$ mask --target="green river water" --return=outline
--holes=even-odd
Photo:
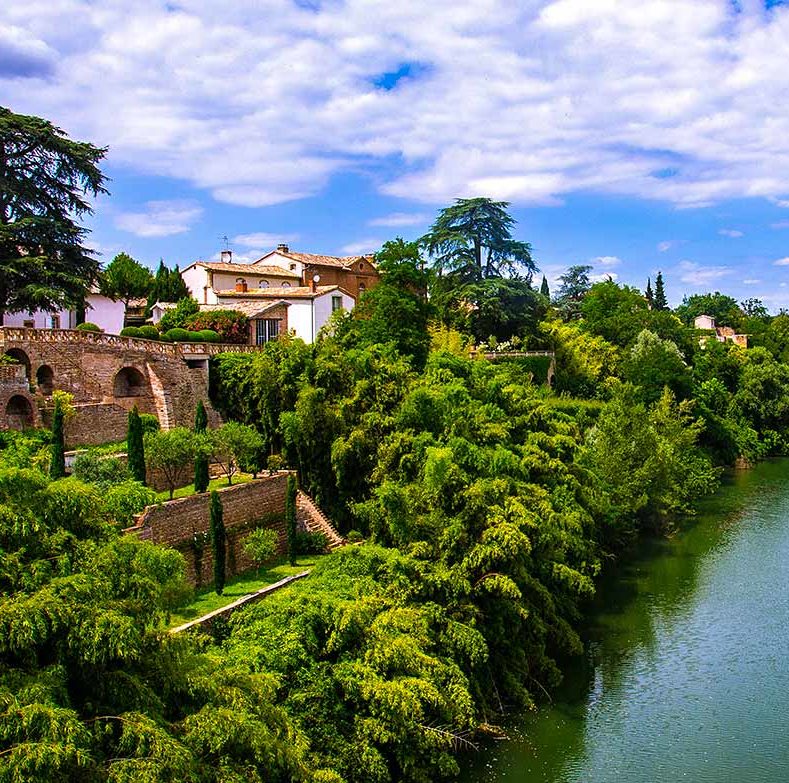
[[[703,506],[701,513],[670,538],[643,542],[635,557],[608,575],[601,586],[585,630],[586,658],[568,666],[566,681],[553,703],[510,724],[511,739],[464,758],[464,782],[495,781],[502,783],[646,783],[682,781],[702,783],[789,783],[789,460],[775,460],[727,478],[721,490]]]

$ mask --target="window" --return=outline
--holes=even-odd
[[[291,271],[295,271],[297,267],[298,266],[294,263],[290,263],[289,267]]]
[[[56,314],[51,317],[51,329],[60,329],[61,327],[60,315]]]
[[[266,280],[261,280],[259,283],[259,288],[263,288],[264,289],[269,287],[269,282]]]
[[[282,283],[282,287],[285,288],[290,288],[291,286],[292,285],[288,282],[286,281]]]
[[[332,313],[343,308],[342,296],[332,296]]]
[[[364,268],[364,263],[360,261],[358,267],[359,272],[362,272]]]
[[[259,319],[255,321],[256,325],[256,344],[261,345],[276,339],[279,335],[280,319]]]
[[[247,281],[243,278],[236,278],[235,288],[236,292],[246,292],[248,289],[247,285]]]
[[[23,322],[23,327],[26,328],[35,328],[35,323],[33,319],[25,319]]]
[[[364,283],[360,283],[358,287],[359,295],[363,294],[366,290],[366,286]]]

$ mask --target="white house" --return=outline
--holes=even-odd
[[[118,334],[124,325],[125,308],[123,302],[113,300],[96,292],[91,292],[86,298],[85,321],[94,323],[105,332],[112,334]],[[77,324],[77,316],[75,310],[63,310],[55,312],[37,310],[32,312],[8,313],[4,315],[2,325],[12,327],[20,327],[42,329],[74,329]]]

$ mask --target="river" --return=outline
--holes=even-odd
[[[704,503],[700,514],[670,538],[643,542],[635,556],[604,578],[584,632],[587,655],[568,668],[566,680],[552,704],[509,725],[513,738],[466,758],[465,783],[646,783],[682,781],[697,783],[782,783],[789,781],[789,460],[775,460],[727,477],[720,491]]]

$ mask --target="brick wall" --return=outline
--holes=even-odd
[[[287,548],[284,514],[288,471],[283,471],[273,476],[266,476],[255,481],[226,488],[220,491],[224,513],[224,522],[227,534],[227,577],[246,570],[255,565],[243,551],[243,539],[249,531],[258,527],[267,527],[277,530],[279,537],[279,552],[284,553]],[[209,529],[209,514],[210,494],[205,493],[148,507],[139,518],[136,526],[127,531],[152,542],[172,547],[182,552],[186,561],[187,577],[191,583],[199,586],[211,583],[213,571],[212,548],[210,542],[205,544],[201,557],[195,557],[194,533],[207,533]]]

